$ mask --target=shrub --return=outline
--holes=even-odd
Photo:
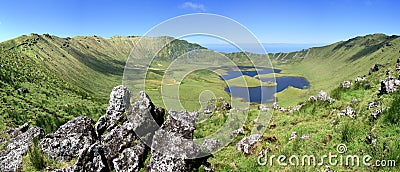
[[[33,141],[33,145],[29,147],[28,151],[30,155],[29,158],[32,165],[35,169],[39,171],[45,168],[46,164],[44,155],[41,149],[38,144],[39,141],[38,138],[34,138]]]

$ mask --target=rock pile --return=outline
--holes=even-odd
[[[61,126],[54,132],[44,136],[44,131],[36,126],[29,129],[27,124],[20,127],[7,130],[6,134],[10,138],[0,153],[0,171],[17,171],[22,169],[22,156],[26,155],[28,148],[32,145],[34,137],[41,139],[39,145],[43,152],[53,160],[67,162],[76,159],[72,166],[55,170],[63,172],[76,171],[139,171],[145,167],[149,171],[191,171],[204,164],[210,153],[220,148],[221,144],[217,139],[207,139],[200,146],[193,141],[193,133],[197,112],[190,113],[185,111],[169,111],[166,121],[164,123],[164,109],[156,107],[144,92],[140,92],[138,100],[132,104],[130,103],[131,93],[125,86],[117,86],[112,90],[108,107],[105,115],[99,118],[96,124],[91,118],[83,116],[77,117]],[[152,153],[148,164],[144,164],[150,149]],[[225,103],[222,107],[229,107]]]

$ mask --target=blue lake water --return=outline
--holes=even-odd
[[[270,81],[274,81],[278,84],[275,86],[269,86],[247,87],[238,87],[234,86],[225,88],[225,91],[229,93],[233,97],[243,98],[242,99],[247,102],[263,103],[274,102],[275,100],[274,93],[283,91],[290,86],[301,89],[308,88],[310,85],[307,79],[303,77],[285,76],[275,78],[257,78],[264,82]],[[221,76],[221,80],[227,80],[231,79],[245,75],[252,77],[256,76],[258,74],[279,73],[282,71],[278,69],[264,68],[260,71],[256,72],[257,71],[245,70],[251,67],[244,68],[240,67],[241,71],[228,71],[226,75]]]

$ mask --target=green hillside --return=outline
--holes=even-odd
[[[384,70],[390,68],[394,70],[395,59],[400,58],[400,40],[399,36],[389,36],[382,34],[372,34],[374,35],[361,36],[345,41],[338,42],[327,46],[311,48],[307,55],[307,50],[289,54],[302,54],[299,56],[295,57],[288,55],[283,61],[282,58],[277,58],[280,54],[269,54],[269,56],[276,65],[274,67],[282,69],[284,73],[297,74],[308,79],[310,83],[309,95],[316,94],[321,90],[330,91],[337,87],[342,81],[349,80],[353,80],[358,76],[362,76],[367,75],[370,68],[377,64],[385,65]],[[299,99],[297,99],[291,103],[286,103],[286,105],[293,105]],[[281,95],[285,94],[283,91]]]
[[[0,108],[1,120],[0,128],[7,126],[18,126],[28,121],[47,129],[48,133],[74,116],[86,115],[96,119],[104,113],[107,106],[110,91],[113,87],[122,83],[122,76],[126,61],[133,46],[140,37],[126,37],[116,36],[109,38],[103,38],[96,36],[79,36],[71,38],[62,38],[46,34],[42,35],[30,34],[0,43],[0,74],[1,104]],[[196,44],[191,44],[181,40],[175,40],[170,37],[161,37],[157,38],[148,38],[157,41],[166,42],[173,41],[158,53],[158,58],[165,61],[169,61],[190,50],[204,48]],[[26,89],[27,93],[21,93],[17,89]]]
[[[267,124],[259,124],[256,119],[260,107],[256,103],[250,106],[248,116],[243,127],[244,132],[231,143],[207,160],[216,171],[310,171],[323,170],[324,166],[295,166],[283,167],[275,164],[263,166],[257,165],[257,158],[261,150],[268,149],[271,155],[315,155],[319,157],[330,152],[337,153],[336,146],[341,143],[347,146],[349,154],[370,155],[375,159],[393,159],[400,163],[400,127],[399,112],[400,93],[396,92],[389,94],[378,95],[381,81],[388,77],[386,70],[390,68],[390,76],[398,77],[400,72],[395,69],[396,60],[400,57],[400,37],[375,34],[355,38],[330,45],[292,53],[268,54],[275,67],[283,71],[278,75],[303,76],[310,81],[310,88],[302,90],[290,87],[285,91],[277,94],[278,104],[286,109],[290,106],[301,104],[300,110],[275,110],[271,122]],[[47,133],[54,131],[57,127],[76,116],[89,116],[96,120],[105,113],[111,89],[116,85],[120,85],[125,64],[132,47],[140,37],[120,37],[103,38],[96,36],[81,36],[70,38],[62,38],[46,34],[42,35],[32,34],[0,43],[0,132],[10,127],[17,127],[27,122],[44,128]],[[158,43],[173,41],[159,52],[147,75],[146,91],[157,106],[163,106],[160,94],[161,84],[172,85],[180,85],[179,91],[183,106],[190,111],[198,110],[200,106],[198,98],[202,91],[211,90],[216,96],[229,100],[229,94],[224,91],[226,84],[215,73],[204,70],[198,70],[186,75],[182,83],[175,80],[162,81],[163,75],[172,60],[188,51],[204,48],[199,45],[167,37],[146,38]],[[196,125],[195,138],[207,136],[225,123],[230,113],[224,109],[210,114],[209,118]],[[264,125],[268,128],[262,135],[262,139],[250,148],[250,154],[246,155],[236,150],[236,144],[244,137],[250,135],[252,128]],[[331,167],[337,171],[370,171],[379,170],[396,171],[396,168],[371,166],[350,166]],[[325,90],[335,101],[331,103],[324,101],[306,101],[310,95],[317,95],[320,90]],[[240,65],[251,64],[243,53],[224,54]],[[337,116],[349,107],[354,110],[356,117]],[[345,80],[350,80],[354,84],[349,88],[339,88],[340,83]],[[368,75],[369,70],[376,64],[383,64],[380,70]],[[373,144],[368,142],[365,136],[370,133],[378,141]],[[355,77],[366,75],[366,82],[354,83]],[[368,108],[369,102],[380,101],[380,106],[372,109]],[[24,169],[35,169],[30,162],[24,162]],[[376,118],[370,114],[376,110],[383,110]],[[47,162],[49,166],[60,168],[60,164],[53,162]],[[290,139],[292,132],[297,132],[297,139]],[[8,140],[7,136],[1,132],[0,139]],[[250,84],[257,85],[254,80],[246,79]],[[249,54],[258,57],[265,58],[265,55]],[[305,133],[308,137],[300,139]],[[30,154],[23,158],[29,160]],[[194,68],[189,65],[185,68]],[[4,143],[0,146],[2,150]]]

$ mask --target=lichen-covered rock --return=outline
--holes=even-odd
[[[69,161],[77,157],[79,153],[84,147],[88,147],[93,144],[96,140],[96,135],[95,131],[93,127],[94,121],[90,118],[85,116],[81,116],[67,122],[63,125],[56,131],[47,135],[41,140],[40,145],[44,153],[45,153],[51,158],[63,161]]]
[[[350,88],[352,86],[352,82],[350,81],[344,81],[341,83],[341,87],[344,88]]]
[[[141,91],[139,94],[139,99],[132,106],[132,110],[128,113],[126,121],[129,121],[133,130],[140,139],[147,145],[151,145],[154,132],[158,130],[164,121],[164,113],[165,113],[163,108],[155,107],[148,96],[145,92]]]
[[[25,130],[19,130],[18,134],[13,138],[10,139],[0,153],[0,171],[20,171],[22,167],[22,157],[27,154],[28,149],[33,143],[33,139],[36,138],[42,138],[44,135],[44,130],[38,127],[33,127],[23,132]],[[25,126],[21,128],[26,128],[26,126]]]
[[[379,89],[380,94],[386,94],[391,93],[397,91],[399,86],[400,86],[400,80],[399,80],[394,77],[386,77],[388,78],[384,78],[386,79],[381,81],[381,85]]]
[[[329,103],[333,103],[334,101],[334,99],[329,96],[328,93],[324,92],[326,91],[321,90],[317,96],[317,98],[315,99],[323,101],[328,101]]]
[[[251,149],[253,149],[256,143],[260,141],[261,141],[262,135],[258,134],[252,134],[251,136],[245,137],[236,144],[236,148],[237,150],[242,152],[243,154],[248,155],[251,153]]]
[[[212,138],[208,139],[205,139],[202,144],[201,146],[201,150],[204,152],[211,153],[216,151],[217,150],[222,146],[220,141],[216,139]]]
[[[62,169],[54,170],[57,172],[79,172],[83,171],[100,172],[106,172],[111,170],[108,166],[106,159],[104,155],[104,152],[102,148],[98,143],[95,143],[90,146],[83,149],[79,155],[78,159],[75,164],[69,167]]]
[[[200,149],[198,145],[193,141],[193,132],[195,129],[194,125],[195,119],[198,114],[195,112],[191,113],[184,111],[176,112],[178,111],[170,111],[165,122],[163,124],[160,129],[156,131],[153,140],[152,144],[151,149],[152,154],[149,162],[147,165],[147,170],[152,171],[190,171],[193,166],[194,161],[185,161],[188,159],[195,159],[200,153]]]
[[[348,116],[352,118],[355,118],[356,116],[356,112],[349,106],[347,106],[346,109],[343,110],[336,115],[341,116]]]
[[[97,122],[95,127],[97,132],[97,135],[100,136],[107,130],[111,129],[115,126],[115,122],[119,120],[124,112],[129,108],[130,102],[131,92],[125,87],[121,85],[119,86],[114,87],[110,95],[110,98],[108,107],[104,116],[100,117],[99,121]]]
[[[110,166],[112,165],[112,161],[119,156],[119,153],[123,151],[126,147],[127,148],[131,147],[134,142],[138,142],[138,144],[142,144],[139,139],[135,134],[132,127],[132,123],[126,122],[123,124],[115,127],[109,132],[103,136],[101,140],[104,151],[105,156]],[[145,147],[144,144],[143,147]]]
[[[113,165],[116,171],[126,172],[130,172],[139,171],[141,167],[142,168],[144,160],[146,157],[146,152],[147,150],[144,144],[137,144],[137,145],[124,149],[119,156],[113,160]]]

